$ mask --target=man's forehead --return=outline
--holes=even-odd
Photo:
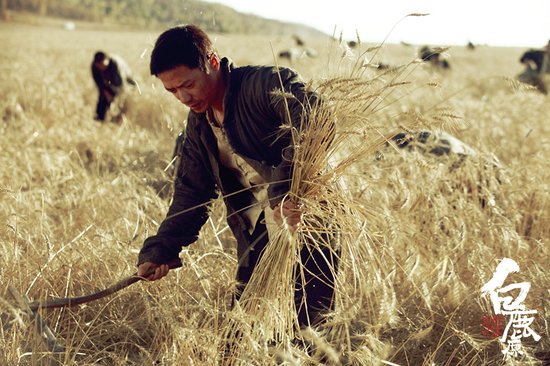
[[[183,65],[181,65],[169,70],[159,73],[159,78],[165,85],[169,84],[172,86],[177,86],[184,83],[189,80],[192,80],[199,76],[201,72],[200,69],[191,69]]]

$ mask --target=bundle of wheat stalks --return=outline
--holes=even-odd
[[[317,251],[326,263],[318,265],[329,269],[334,279],[334,308],[323,323],[349,344],[348,322],[359,313],[368,313],[372,318],[383,312],[379,304],[390,302],[383,272],[387,267],[382,261],[381,248],[374,247],[369,230],[369,209],[355,200],[350,193],[345,177],[357,162],[364,162],[366,157],[370,157],[396,133],[388,127],[376,126],[370,119],[386,96],[390,95],[396,86],[405,84],[394,80],[404,72],[394,71],[390,72],[391,81],[381,78],[369,79],[358,76],[330,79],[320,84],[316,90],[323,101],[303,106],[306,112],[302,124],[308,128],[291,128],[294,145],[293,171],[290,191],[287,198],[300,203],[302,210],[302,220],[296,231],[275,225],[268,226],[270,233],[270,242],[234,310],[240,315],[226,319],[224,345],[231,348],[229,355],[225,351],[225,360],[230,364],[250,353],[259,344],[287,344],[303,334],[298,323],[296,307],[306,304],[295,304],[295,288],[304,288],[306,277],[301,252],[305,246],[310,253]],[[293,95],[279,91],[281,98],[293,98]]]

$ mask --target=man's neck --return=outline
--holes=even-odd
[[[221,112],[212,108],[212,112],[210,117],[211,121],[210,121],[215,127],[219,127],[218,128],[223,126],[224,118],[223,110],[222,112]]]
[[[212,105],[212,109],[215,117],[217,121],[221,124],[223,124],[224,110],[224,103],[226,91],[226,84],[221,70],[218,70],[218,80],[217,95],[215,101]]]

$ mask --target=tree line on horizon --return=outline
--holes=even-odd
[[[0,0],[0,13],[3,19],[8,11],[30,12],[38,15],[64,18],[73,20],[106,23],[112,23],[122,25],[153,28],[176,25],[181,23],[194,24],[209,32],[255,34],[279,34],[284,35],[295,34],[319,36],[321,32],[307,26],[286,23],[239,12],[227,6],[215,3],[210,3],[198,0],[52,0]]]

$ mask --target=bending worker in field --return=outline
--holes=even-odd
[[[165,88],[190,109],[181,154],[181,162],[178,168],[173,199],[167,215],[155,235],[146,239],[139,255],[137,272],[142,276],[152,270],[156,271],[147,278],[156,281],[169,273],[168,263],[177,259],[182,246],[187,246],[196,241],[201,228],[208,218],[210,202],[221,194],[227,209],[227,221],[237,241],[238,261],[236,299],[240,296],[269,240],[265,217],[272,217],[276,224],[281,225],[285,222],[291,230],[297,229],[301,219],[300,204],[288,196],[292,171],[293,145],[290,130],[280,126],[291,125],[297,129],[307,124],[301,120],[320,97],[309,90],[294,71],[284,68],[253,66],[237,67],[229,60],[217,55],[208,36],[199,28],[189,25],[174,27],[161,34],[156,42],[151,56],[150,72],[161,80]],[[300,326],[318,323],[326,311],[332,307],[334,277],[327,263],[327,257],[334,261],[330,250],[308,250],[305,245],[300,255],[305,266],[306,284],[296,284],[295,298]],[[280,92],[282,88],[287,95],[288,111]],[[307,306],[300,306],[303,298]]]
[[[531,85],[537,88],[542,94],[548,94],[548,90],[547,81],[544,80],[550,73],[550,40],[544,50],[536,50],[532,49],[523,53],[520,59],[520,62],[525,65],[525,69],[522,73],[518,75],[518,79],[523,82]]]
[[[98,101],[96,107],[96,113],[94,119],[102,122],[105,121],[106,115],[111,105],[117,96],[120,97],[125,92],[129,85],[137,85],[132,75],[132,71],[125,61],[120,56],[114,55],[108,55],[101,51],[95,53],[91,68],[92,70],[92,75],[99,92]],[[117,116],[114,117],[115,121]]]

